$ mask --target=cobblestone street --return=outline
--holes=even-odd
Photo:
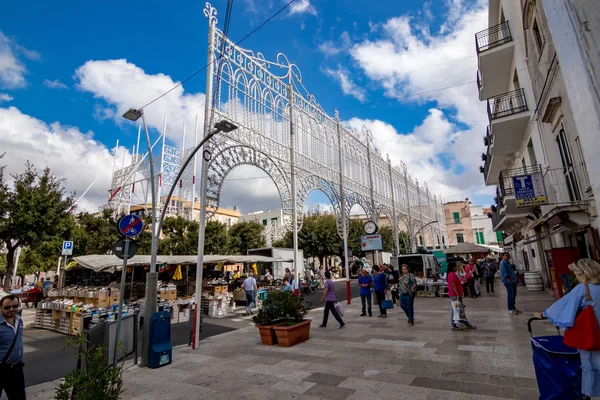
[[[501,287],[494,296],[483,294],[479,299],[465,299],[467,316],[478,330],[451,331],[449,327],[450,303],[446,298],[416,298],[416,326],[409,327],[401,309],[390,310],[387,319],[360,317],[360,302],[357,298],[346,309],[346,327],[340,331],[332,320],[326,330],[318,328],[322,312],[314,309],[308,316],[313,319],[310,341],[288,348],[261,345],[257,330],[253,326],[203,340],[198,352],[182,346],[174,350],[173,365],[155,370],[129,367],[125,373],[125,399],[212,399],[363,399],[367,398],[390,399],[493,399],[497,398],[520,399],[538,399],[537,389],[526,322],[533,312],[542,310],[553,302],[549,293],[527,292],[524,287],[519,287],[518,305],[525,313],[512,317],[505,310],[506,297]],[[31,399],[48,398],[50,384],[28,388]],[[551,334],[556,331],[547,323],[538,323],[537,334]]]

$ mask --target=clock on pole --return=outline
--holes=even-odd
[[[378,230],[378,228],[377,224],[373,221],[370,220],[365,222],[364,227],[365,232],[369,235],[375,234]]]

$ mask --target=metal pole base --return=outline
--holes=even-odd
[[[157,290],[158,272],[147,272],[146,291],[146,301],[144,313],[143,333],[142,352],[140,367],[146,367],[148,361],[150,342],[150,319],[154,312],[156,312],[157,304]]]
[[[351,303],[351,285],[350,280],[346,280],[346,284],[347,300],[347,304],[350,305]]]

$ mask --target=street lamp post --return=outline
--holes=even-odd
[[[140,366],[145,367],[148,361],[149,337],[149,329],[150,319],[156,308],[157,286],[158,275],[156,271],[157,244],[156,217],[156,201],[155,178],[153,162],[152,147],[146,121],[143,110],[130,109],[122,116],[132,121],[137,121],[141,116],[144,129],[148,151],[148,156],[150,173],[151,189],[152,222],[151,231],[151,254],[150,271],[147,275],[146,282],[146,299],[145,303],[142,345],[142,354]]]
[[[148,149],[149,162],[152,196],[152,235],[150,273],[147,274],[146,291],[146,299],[144,317],[144,326],[142,348],[142,361],[140,366],[147,366],[149,343],[149,321],[157,306],[157,281],[158,275],[156,271],[156,266],[158,243],[158,236],[165,218],[167,208],[175,188],[185,169],[201,147],[211,138],[216,134],[220,132],[230,132],[238,128],[237,126],[227,121],[221,121],[215,124],[215,130],[208,133],[198,145],[194,149],[185,161],[171,187],[161,212],[161,215],[157,222],[156,215],[156,204],[155,177],[153,165],[151,144],[148,130],[143,111],[142,110],[130,109],[122,116],[132,121],[136,121],[141,117],[145,132]],[[197,305],[196,310],[200,307]]]
[[[424,228],[432,224],[440,222],[437,220],[433,220],[435,221],[430,221],[430,222],[422,226],[418,231],[414,233],[415,239],[416,237],[416,235],[421,232]]]

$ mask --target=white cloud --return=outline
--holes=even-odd
[[[57,79],[51,80],[45,79],[44,82],[43,82],[46,87],[53,89],[66,89],[67,87],[67,85],[63,83],[59,80]]]
[[[4,102],[2,101],[8,102],[13,100],[13,97],[5,93],[0,93],[0,102]]]
[[[0,87],[9,88],[17,88],[24,87],[26,84],[25,75],[27,71],[25,66],[19,59],[17,54],[18,50],[15,43],[0,31]]]
[[[335,69],[331,69],[327,68],[322,71],[328,76],[334,79],[339,83],[344,94],[351,96],[362,102],[364,102],[366,98],[366,93],[365,89],[359,86],[353,82],[351,77],[349,71],[340,66]]]
[[[311,14],[315,16],[317,16],[317,12],[315,7],[311,4],[310,0],[296,0],[295,2],[290,5],[290,15],[297,14]]]
[[[104,171],[97,182],[90,190],[86,196],[78,205],[78,210],[96,212],[99,205],[106,203],[107,199],[107,190],[110,186],[113,151],[94,139],[93,132],[82,133],[77,127],[61,125],[58,121],[48,124],[36,118],[23,113],[15,107],[0,108],[0,147],[6,154],[0,163],[6,164],[8,174],[14,174],[22,172],[26,161],[30,160],[39,171],[48,166],[57,177],[65,178],[64,186],[68,192],[76,192],[76,197],[82,194],[97,176]],[[120,161],[125,153],[126,160],[130,155],[121,146],[117,153],[117,157]]]
[[[94,60],[88,61],[76,70],[75,75],[79,89],[92,93],[96,97],[103,100],[109,104],[100,106],[95,109],[94,114],[103,118],[110,116],[118,123],[123,123],[122,114],[130,108],[138,108],[174,87],[178,82],[174,81],[170,76],[160,73],[152,75],[148,74],[141,68],[123,59],[117,60]],[[165,114],[168,114],[168,122],[167,136],[176,141],[181,140],[181,128],[185,120],[188,127],[193,126],[196,116],[203,121],[205,95],[201,93],[185,93],[184,86],[180,86],[153,104],[145,108],[145,114],[148,125],[162,132]]]
[[[350,49],[352,45],[352,41],[351,40],[348,32],[344,31],[340,36],[339,44],[337,44],[332,41],[327,41],[322,43],[318,45],[318,49],[327,57],[335,56]]]
[[[355,125],[370,124],[379,148],[388,149],[396,147],[396,151],[389,151],[391,158],[399,156],[418,179],[429,181],[432,191],[448,196],[456,193],[483,187],[484,183],[478,168],[481,163],[480,154],[484,149],[481,140],[487,124],[485,104],[478,100],[475,79],[477,61],[473,40],[473,33],[486,28],[487,22],[487,6],[481,1],[475,4],[468,4],[463,0],[447,0],[447,19],[439,32],[430,34],[428,22],[406,15],[388,19],[365,40],[352,46],[350,53],[364,74],[383,88],[388,98],[397,98],[400,103],[418,103],[433,102],[437,105],[429,114],[422,124],[407,135],[398,135],[394,128],[379,121],[356,121]],[[465,170],[460,174],[454,173],[461,165]],[[440,165],[439,154],[447,160]],[[483,193],[491,191],[484,188]]]

